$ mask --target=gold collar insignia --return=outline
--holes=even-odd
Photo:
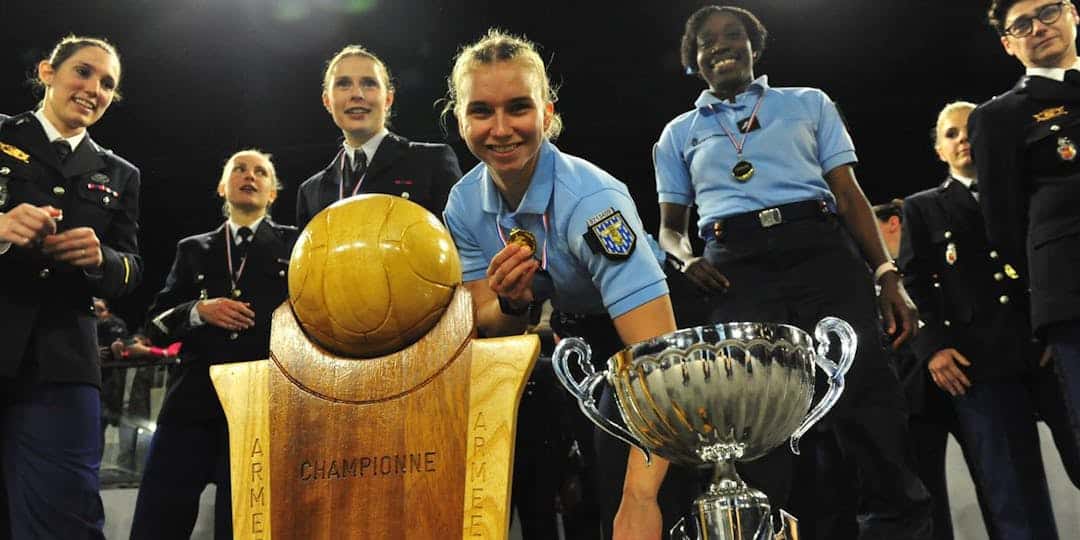
[[[1068,112],[1065,106],[1061,106],[1045,109],[1033,115],[1033,118],[1038,122],[1044,122],[1060,116],[1065,116]]]
[[[0,151],[24,163],[29,163],[29,154],[14,146],[1,142],[0,143]]]

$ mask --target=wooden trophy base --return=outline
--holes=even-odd
[[[517,407],[528,375],[539,353],[539,339],[533,335],[476,340],[471,296],[460,286],[442,318],[428,334],[404,350],[382,357],[363,359],[336,356],[308,340],[286,302],[273,315],[270,360],[212,366],[211,375],[227,417],[229,426],[234,532],[237,539],[441,539],[457,537],[505,539],[509,525],[509,505]]]

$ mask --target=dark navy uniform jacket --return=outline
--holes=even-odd
[[[391,132],[383,139],[369,165],[359,193],[385,193],[406,198],[422,206],[437,216],[441,216],[451,188],[462,175],[456,155],[451,147],[441,144],[412,142]],[[326,168],[312,176],[300,186],[297,199],[297,226],[302,230],[316,213],[339,200],[341,177],[341,160],[346,159],[343,153],[339,153]]]
[[[951,177],[938,187],[914,194],[905,200],[899,263],[907,290],[919,308],[921,319],[925,325],[911,343],[924,383],[927,362],[936,351],[953,347],[973,362],[963,370],[974,381],[1014,376],[1031,368],[1037,354],[1031,342],[1027,314],[1027,301],[1024,282],[1015,271],[1016,264],[1005,260],[1003,255],[988,243],[977,201],[967,187]]]
[[[1053,323],[1080,319],[1080,155],[1080,87],[1039,76],[1027,76],[1009,91],[979,106],[968,119],[972,153],[978,172],[981,205],[990,240],[999,247],[1004,259],[1030,267],[1027,271],[1019,269],[1022,276],[1030,280],[1032,324],[1038,332]]]
[[[192,307],[203,298],[231,297],[232,286],[227,265],[225,223],[213,231],[185,238],[179,242],[172,268],[163,288],[156,296],[149,312],[151,338],[162,343],[182,341],[181,376],[165,397],[158,422],[201,422],[225,418],[209,377],[209,365],[267,359],[269,355],[271,313],[288,297],[287,272],[290,255],[298,234],[296,227],[275,224],[267,217],[262,220],[255,231],[247,251],[247,261],[236,287],[242,292],[238,300],[250,303],[255,315],[255,325],[246,331],[234,332],[205,323],[197,326],[191,326],[190,314]]]
[[[111,299],[130,293],[141,280],[142,266],[137,244],[140,175],[137,167],[98,145],[87,135],[62,165],[32,111],[10,117],[0,114],[0,212],[8,212],[20,204],[50,205],[63,211],[63,219],[58,225],[60,231],[91,226],[101,242],[103,264],[99,274],[89,275],[80,268],[50,260],[35,249],[26,249],[13,245],[0,258],[0,341],[5,351],[0,356],[0,377],[14,377],[26,361],[32,360],[36,381],[100,384],[97,335],[92,297]]]

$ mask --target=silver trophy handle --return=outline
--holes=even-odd
[[[606,381],[607,371],[596,372],[591,362],[591,349],[585,341],[578,338],[573,337],[560,340],[554,351],[552,358],[552,365],[556,376],[566,389],[577,399],[580,408],[587,418],[608,434],[644,452],[647,464],[651,461],[651,453],[640,445],[629,431],[605,417],[598,411],[595,398],[596,390]],[[568,364],[571,356],[576,356],[579,368],[586,374],[584,380],[577,382],[570,373]]]
[[[678,522],[669,529],[669,540],[699,540],[701,536],[693,515],[681,517]],[[688,523],[693,527],[693,534],[688,529]]]
[[[844,376],[852,365],[858,345],[858,336],[848,323],[836,317],[825,317],[816,325],[814,334],[818,343],[814,361],[826,374],[829,386],[825,395],[807,416],[791,437],[790,446],[793,453],[799,454],[799,440],[810,428],[829,412],[839,399],[844,389]],[[841,354],[838,364],[826,357],[830,347],[829,333],[835,333],[840,341]]]

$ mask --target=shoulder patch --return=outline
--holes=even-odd
[[[608,209],[592,217],[587,220],[587,230],[584,236],[586,242],[593,251],[613,260],[624,260],[632,254],[636,245],[636,235],[619,211],[612,208]]]

